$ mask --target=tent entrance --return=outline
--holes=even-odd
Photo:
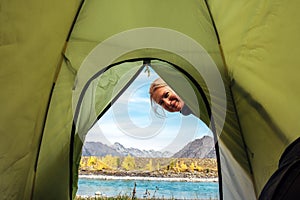
[[[92,126],[92,131],[95,137],[97,130],[99,135],[98,137],[103,143],[108,144],[113,143],[108,134],[103,133],[105,128],[108,129],[107,125],[103,124],[104,122],[97,128],[98,125],[95,122],[102,119],[109,112],[110,116],[105,118],[114,118],[114,122],[118,124],[119,122],[119,127],[126,135],[135,139],[136,143],[138,138],[140,143],[156,136],[146,133],[149,128],[136,127],[134,128],[140,132],[129,130],[128,132],[122,124],[131,124],[133,128],[136,125],[130,120],[128,115],[127,121],[118,117],[125,113],[129,112],[131,104],[129,105],[130,100],[126,99],[133,95],[137,88],[143,88],[143,104],[149,104],[149,99],[148,90],[152,81],[159,77],[153,68],[157,68],[160,73],[169,80],[170,78],[181,79],[181,85],[187,84],[185,86],[187,94],[194,94],[189,97],[190,102],[197,101],[196,97],[194,87],[190,86],[190,82],[185,75],[172,65],[166,62],[159,60],[152,60],[151,63],[143,61],[142,66],[135,75],[131,71],[132,69],[122,75],[115,75],[116,71],[118,67],[123,68],[130,65],[135,65],[135,63],[141,64],[141,61],[128,62],[124,62],[119,65],[115,65],[99,75],[95,80],[97,81],[97,87],[93,86],[92,80],[89,84],[94,88],[95,95],[91,95],[89,96],[97,100],[88,100],[96,105],[93,106],[101,105],[96,102],[102,98],[99,93],[103,92],[104,85],[107,88],[109,77],[113,80],[118,77],[120,82],[124,83],[126,82],[121,80],[124,75],[128,81],[125,85],[122,90],[117,89],[118,93],[114,92],[115,89],[110,89],[113,91],[107,94],[112,94],[111,100],[95,120]],[[185,144],[193,140],[197,131],[199,132],[199,119],[193,116],[185,117],[182,119],[178,117],[174,118],[175,115],[171,115],[171,120],[175,121],[179,126],[177,132],[173,133],[178,135],[170,139],[167,143],[172,140],[173,140],[170,144],[163,146],[163,150],[168,150],[185,142]],[[116,106],[115,102],[119,101],[121,96],[121,101],[127,101],[127,105]],[[82,136],[75,138],[84,140],[91,137],[85,135],[83,138]],[[84,96],[83,99],[83,106],[88,105],[89,107],[91,103],[87,104]],[[131,94],[126,94],[132,85],[136,85],[130,90]],[[162,127],[165,120],[160,118],[155,121],[162,121]],[[113,84],[115,88],[119,88],[118,83]],[[213,133],[206,127],[213,139]],[[147,109],[141,109],[145,112],[149,112],[149,108]],[[128,74],[133,77],[129,80]],[[139,77],[144,76],[139,80],[135,77]],[[201,127],[205,124],[202,122]],[[77,173],[79,169],[75,169]],[[90,91],[88,88],[86,91]],[[114,129],[111,126],[110,129]],[[168,76],[173,76],[169,78]],[[188,91],[190,87],[190,91]],[[201,96],[201,94],[197,95]]]

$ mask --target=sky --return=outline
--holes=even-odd
[[[166,117],[160,117],[156,115],[151,107],[150,101],[149,88],[152,81],[159,77],[150,67],[150,77],[147,72],[142,72],[120,97],[111,107],[90,130],[86,136],[85,141],[98,141],[108,145],[111,145],[117,142],[121,143],[125,148],[137,148],[141,150],[150,150],[176,152],[195,139],[208,135],[212,136],[212,134],[208,127],[199,119],[192,115],[184,116],[177,112],[175,113],[165,112]]]

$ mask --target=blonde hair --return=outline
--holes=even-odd
[[[157,116],[161,117],[165,117],[166,116],[164,110],[154,101],[153,96],[154,92],[159,88],[164,87],[170,87],[160,78],[158,78],[154,80],[150,86],[149,90],[151,106]],[[162,113],[160,113],[158,112],[158,108],[161,108]]]

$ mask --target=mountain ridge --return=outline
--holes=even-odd
[[[190,142],[186,145],[180,150],[171,157],[178,158],[216,158],[216,154],[214,144],[214,140],[212,137],[208,136],[202,136],[204,137],[200,138],[194,140]]]
[[[214,144],[214,139],[211,137],[206,135],[201,138],[196,139],[192,141],[187,144],[180,150],[175,153],[173,153],[166,151],[163,152],[154,150],[142,150],[135,148],[130,147],[128,148],[124,147],[121,143],[117,142],[112,145],[107,145],[100,142],[85,142],[82,151],[82,156],[105,156],[109,154],[113,156],[118,156],[120,157],[130,155],[134,157],[162,158],[168,158],[172,157],[177,158],[183,157],[188,158],[216,158]]]

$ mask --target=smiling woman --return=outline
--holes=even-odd
[[[183,100],[160,78],[157,78],[151,85],[149,91],[150,95],[150,99],[151,105],[155,112],[155,113],[159,114],[157,111],[158,105],[160,106],[164,109],[170,112],[180,112],[184,115],[188,115],[192,113],[190,109],[186,106]]]

